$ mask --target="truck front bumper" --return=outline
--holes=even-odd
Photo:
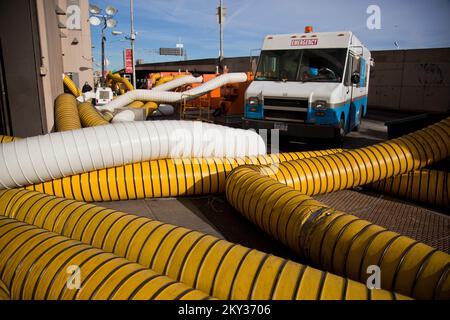
[[[339,129],[337,126],[327,125],[321,125],[301,123],[291,122],[282,122],[263,120],[259,120],[243,118],[243,128],[248,129],[279,129],[280,135],[283,135],[301,138],[313,138],[328,139],[337,137],[339,134]]]

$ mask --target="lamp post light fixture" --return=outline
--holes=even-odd
[[[102,41],[101,53],[102,57],[102,64],[101,62],[102,70],[101,85],[105,86],[106,81],[105,72],[106,67],[105,66],[105,41],[106,43],[105,30],[108,28],[116,28],[117,22],[113,17],[117,14],[118,10],[111,6],[106,7],[104,11],[96,5],[90,5],[89,9],[90,15],[89,21],[91,25],[96,26],[102,26],[102,35],[101,33]]]

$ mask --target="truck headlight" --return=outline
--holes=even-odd
[[[255,107],[260,105],[260,99],[257,97],[249,97],[248,100],[248,105],[251,107]]]
[[[314,109],[318,111],[323,111],[328,109],[328,105],[326,101],[318,100],[319,101],[315,101],[313,104]]]

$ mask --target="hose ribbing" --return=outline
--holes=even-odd
[[[194,77],[191,75],[184,75],[180,76],[175,76],[173,80],[157,86],[152,88],[153,91],[168,91],[187,85],[204,82],[203,81],[203,77]]]
[[[154,102],[150,101],[148,102],[147,102],[143,105],[143,109],[144,107],[146,111],[146,117],[147,117],[153,114],[154,111],[158,109],[158,104]]]
[[[159,274],[140,265],[85,244],[10,218],[0,216],[0,275],[2,279],[11,289],[11,299],[18,300],[73,300],[146,299],[172,300],[177,299],[209,299],[208,295]],[[78,266],[80,270],[81,285],[79,290],[70,290],[67,286],[69,275],[66,270],[70,266]]]
[[[255,132],[249,130],[235,129],[223,126],[195,121],[178,121],[165,120],[161,121],[142,121],[99,126],[59,133],[51,133],[46,135],[28,138],[0,145],[0,189],[22,186],[54,179],[84,172],[150,160],[166,158],[219,157],[237,157],[257,155],[266,153],[266,147],[262,138]]]
[[[450,209],[450,173],[436,170],[421,169],[398,176],[393,177],[368,185],[368,188],[384,193],[396,196],[406,200],[409,200],[430,206],[443,209]]]
[[[64,84],[75,97],[78,97],[82,95],[82,93],[81,91],[72,80],[71,78],[64,74],[63,75],[63,82]]]
[[[78,113],[77,102],[75,96],[68,94],[61,94],[56,98],[55,103],[55,121],[56,131],[60,132],[73,130],[81,128],[81,124],[80,119]]]
[[[101,110],[100,113],[101,115],[104,119],[106,121],[109,123],[114,117],[114,113],[110,111],[106,110]]]
[[[38,226],[102,249],[148,268],[220,299],[402,299],[406,297],[381,290],[368,290],[365,285],[335,275],[222,240],[209,235],[142,217],[127,214],[71,200],[54,197],[35,192],[23,190],[0,191],[0,213],[12,218]]]
[[[127,78],[123,77],[122,77],[118,74],[112,74],[110,71],[107,75],[107,78],[112,80],[112,82],[121,83],[124,85],[127,91],[131,91],[135,89],[134,88]]]
[[[243,166],[236,169],[228,176],[226,187],[226,193],[229,203],[256,225],[311,261],[318,267],[362,282],[365,268],[370,265],[377,265],[381,267],[383,288],[421,299],[450,299],[450,256],[424,244],[392,232],[351,215],[336,211],[304,194],[319,194],[353,187],[382,179],[413,170],[440,160],[449,156],[450,128],[448,119],[407,136],[369,147],[315,158],[283,162],[276,166]]]
[[[130,108],[138,109],[143,107],[145,103],[141,101],[134,101],[125,107]]]
[[[5,143],[15,141],[21,139],[19,138],[10,136],[0,135],[0,143]]]
[[[195,99],[207,93],[230,83],[241,83],[247,81],[247,74],[243,73],[229,73],[217,77],[195,88],[182,92],[176,92],[152,90],[147,90],[141,89],[130,91],[125,94],[118,97],[109,103],[103,106],[104,109],[114,110],[115,109],[126,106],[135,101],[151,101],[161,103],[172,103],[181,102],[184,100],[190,100]]]
[[[211,194],[224,192],[226,178],[230,171],[238,166],[248,164],[261,165],[274,164],[284,161],[314,157],[341,152],[341,149],[332,149],[330,150],[285,153],[239,158],[224,158],[168,159],[142,162],[134,164],[89,172],[58,179],[26,187],[27,189],[41,192],[51,195],[88,202],[97,201],[109,201],[198,195]]]
[[[317,195],[351,188],[368,184],[419,169],[444,159],[450,156],[450,117],[440,122],[418,131],[399,138],[354,150],[345,150],[339,153],[315,158],[283,162],[279,166],[273,167],[262,166],[260,170],[263,175],[267,175],[278,181],[307,195]]]
[[[107,120],[104,119],[104,118],[93,106],[90,102],[83,102],[85,103],[81,103],[78,107],[78,111],[82,126],[85,127],[91,127],[110,124]]]
[[[5,283],[4,282],[0,280],[0,301],[6,300],[10,300],[10,295],[9,290]]]
[[[164,76],[159,79],[158,80],[155,85],[155,87],[157,87],[161,85],[174,80],[174,76],[168,75],[170,76]]]

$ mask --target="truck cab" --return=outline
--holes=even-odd
[[[373,63],[370,53],[352,32],[331,32],[313,33],[308,27],[303,34],[270,35],[265,37],[254,79],[245,93],[244,128],[267,129],[279,129],[281,134],[302,138],[342,139],[346,133],[359,128],[362,117],[366,115],[370,67]]]

